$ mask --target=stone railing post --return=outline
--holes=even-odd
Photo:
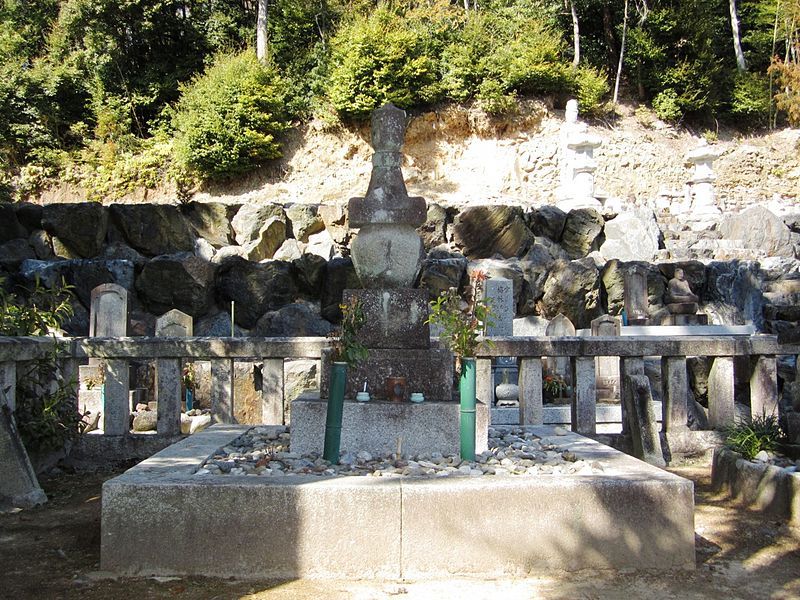
[[[734,357],[715,357],[708,377],[708,396],[709,424],[712,429],[722,429],[727,426],[733,424],[735,415],[734,398]]]
[[[107,359],[105,365],[103,419],[103,431],[105,435],[127,435],[130,431],[129,378],[129,365],[126,359]]]
[[[0,362],[0,407],[5,405],[9,407],[12,414],[15,411],[16,405],[16,364],[14,361]]]
[[[519,425],[543,425],[542,370],[542,357],[524,357],[520,359],[519,372]]]
[[[262,408],[262,415],[261,419],[263,424],[272,425],[279,425],[284,424],[284,360],[280,358],[278,359],[264,359],[261,370],[262,378],[261,404]]]
[[[160,359],[156,361],[157,393],[157,430],[158,434],[177,435],[181,433],[180,423],[181,405],[181,358],[173,359]]]
[[[621,415],[622,433],[626,434],[630,433],[630,426],[627,414],[627,408],[624,401],[626,394],[632,394],[633,391],[625,389],[626,381],[630,381],[629,377],[625,376],[644,375],[644,362],[643,357],[620,357],[621,391]]]
[[[492,360],[485,358],[478,358],[476,361],[476,396],[477,400],[486,403],[490,409],[494,398],[494,391],[492,388],[492,369],[491,371]]]
[[[233,385],[234,361],[230,359],[211,359],[211,396],[212,418],[214,422],[223,423],[234,423],[234,396]]]
[[[688,378],[686,364],[686,358],[682,356],[665,356],[661,360],[662,396],[662,431],[667,432],[673,432],[688,429],[688,411],[687,407],[688,385]]]
[[[573,357],[571,361],[573,387],[572,400],[571,421],[572,431],[582,434],[594,435],[596,431],[596,380],[595,361],[594,357]]]
[[[778,416],[777,366],[776,356],[758,356],[755,362],[750,381],[751,417],[770,416]]]

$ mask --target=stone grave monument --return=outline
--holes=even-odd
[[[721,211],[717,205],[713,183],[716,178],[712,168],[713,163],[721,154],[720,150],[709,145],[703,139],[699,146],[686,155],[685,160],[687,164],[694,168],[687,185],[691,204],[690,216],[695,220],[712,219],[721,216]]]
[[[353,263],[364,289],[344,291],[344,302],[358,298],[367,319],[359,334],[361,341],[369,350],[369,357],[347,371],[341,442],[342,451],[413,454],[422,452],[459,453],[459,407],[453,397],[453,360],[450,351],[431,346],[429,326],[426,322],[429,313],[427,289],[413,289],[424,255],[423,244],[415,229],[426,221],[426,201],[420,197],[409,197],[400,167],[406,124],[405,112],[389,104],[372,113],[373,168],[366,196],[350,199],[348,210],[350,226],[359,230],[351,248]],[[331,350],[322,353],[319,394],[305,394],[292,403],[292,452],[318,452],[322,449],[326,405],[329,389]],[[488,430],[488,398],[478,398],[476,452],[486,450]],[[391,401],[386,389],[389,378],[402,381],[400,396]],[[356,393],[365,390],[372,396],[366,403],[354,400]],[[419,404],[408,402],[411,393],[421,393],[425,400]]]
[[[492,321],[486,331],[486,336],[513,336],[513,322],[515,313],[513,298],[513,282],[505,278],[491,278],[484,283],[484,297],[488,300],[492,313],[491,317]],[[495,394],[495,402],[497,406],[519,406],[518,370],[516,357],[496,357],[492,369],[493,383],[492,388]]]
[[[628,325],[647,325],[649,309],[648,302],[647,269],[641,265],[635,264],[624,273],[624,284],[623,301]]]
[[[157,409],[157,433],[174,435],[182,432],[180,418],[182,397],[182,359],[158,359],[156,363]],[[177,309],[173,309],[164,314],[156,320],[155,333],[156,337],[191,337],[193,333],[193,320],[191,316]]]
[[[599,356],[595,358],[596,388],[596,397],[598,402],[612,402],[619,399],[620,381],[619,357],[607,356],[609,357]],[[620,336],[620,320],[609,315],[603,315],[591,321],[591,336]]]
[[[111,283],[99,285],[91,291],[89,337],[125,337],[128,333],[129,314],[128,309],[128,292],[124,287]],[[90,413],[93,418],[98,414],[102,415],[104,411],[104,392],[105,366],[101,359],[90,358],[88,365],[79,366],[79,411],[83,414]],[[98,423],[102,430],[102,417]]]
[[[572,385],[571,361],[569,357],[547,357],[546,362],[545,374],[558,376],[568,385]],[[545,336],[556,337],[573,337],[577,334],[575,327],[568,317],[560,313],[549,322],[545,331]]]
[[[594,172],[598,166],[593,155],[594,150],[602,144],[599,138],[589,133],[586,124],[578,121],[578,105],[577,100],[572,99],[567,102],[564,125],[561,132],[561,161],[560,186],[557,192],[558,201],[557,206],[565,212],[580,208],[592,208],[598,210],[602,208],[601,203],[595,195],[594,180]]]

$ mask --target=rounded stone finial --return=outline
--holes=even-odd
[[[567,123],[577,123],[579,111],[578,106],[578,101],[575,99],[569,99],[566,105],[565,115],[565,119]]]
[[[400,152],[403,144],[406,126],[406,112],[390,103],[388,103],[373,112],[371,120],[371,137],[373,149],[377,152]]]

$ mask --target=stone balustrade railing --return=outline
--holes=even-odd
[[[661,357],[663,422],[666,431],[686,428],[688,383],[686,356],[705,356],[714,358],[708,385],[709,422],[712,428],[720,428],[734,421],[734,356],[753,356],[750,382],[752,410],[754,414],[777,412],[778,393],[776,356],[800,354],[800,344],[779,344],[775,336],[754,335],[750,336],[614,337],[494,337],[491,344],[483,343],[478,350],[478,398],[491,398],[491,359],[500,356],[516,356],[519,362],[520,424],[539,424],[543,416],[542,361],[543,357],[568,357],[572,367],[572,429],[580,433],[594,434],[596,430],[595,357],[619,357],[623,398],[626,375],[644,374],[644,357]],[[262,362],[262,422],[281,423],[283,416],[284,384],[284,358],[319,359],[328,342],[325,338],[189,338],[137,337],[130,338],[0,338],[0,403],[7,403],[13,410],[17,363],[47,356],[58,344],[65,377],[77,379],[78,365],[90,358],[101,359],[106,367],[102,431],[109,437],[129,434],[130,405],[128,361],[155,360],[157,366],[158,434],[174,436],[180,433],[181,385],[181,362],[187,359],[211,361],[211,412],[217,422],[231,422],[233,418],[233,363],[236,359]]]

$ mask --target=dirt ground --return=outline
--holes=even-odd
[[[50,501],[37,509],[0,516],[0,598],[23,599],[199,598],[204,600],[243,598],[333,599],[424,598],[469,600],[487,598],[507,600],[521,598],[592,599],[669,599],[718,598],[733,599],[770,598],[779,599],[800,598],[800,528],[789,528],[785,523],[740,508],[710,490],[710,466],[694,464],[669,469],[695,482],[696,570],[661,573],[588,571],[533,578],[488,580],[452,579],[437,581],[328,581],[248,582],[207,578],[116,578],[111,574],[99,571],[101,484],[118,473],[112,472],[90,475],[63,474],[41,480]]]

